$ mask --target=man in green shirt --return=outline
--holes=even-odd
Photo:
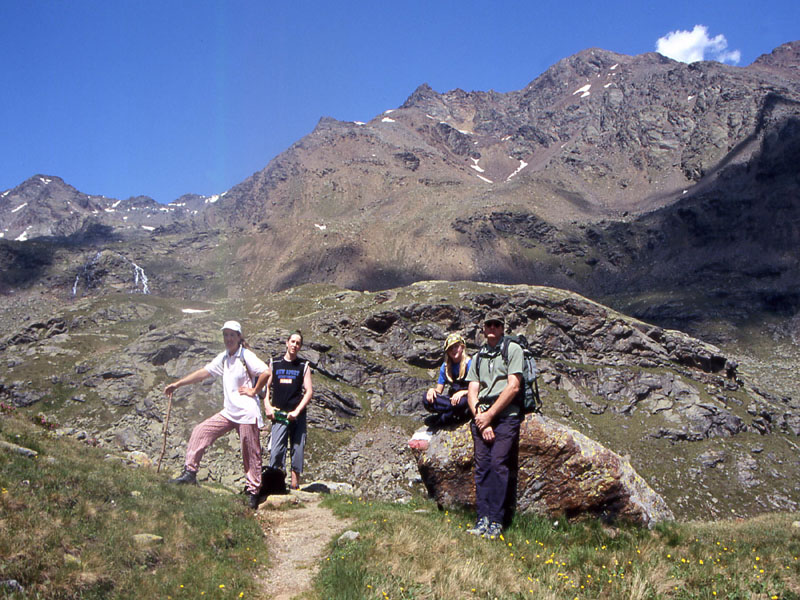
[[[468,404],[474,418],[471,428],[474,445],[474,454],[477,519],[476,526],[467,532],[493,539],[499,536],[506,521],[511,515],[516,496],[520,426],[523,416],[517,397],[522,386],[523,368],[523,352],[521,347],[514,342],[508,343],[507,360],[503,358],[501,351],[505,325],[504,315],[497,311],[491,311],[486,315],[483,325],[483,331],[486,342],[472,362],[467,376],[468,386]]]

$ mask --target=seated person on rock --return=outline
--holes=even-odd
[[[425,423],[430,426],[444,426],[467,421],[470,416],[467,398],[467,383],[466,378],[471,361],[466,352],[466,345],[462,335],[453,332],[446,339],[444,345],[444,361],[440,369],[436,385],[428,389],[423,400],[424,407],[433,414],[425,419]],[[449,384],[448,394],[444,394],[445,388]]]

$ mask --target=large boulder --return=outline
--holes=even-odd
[[[578,518],[584,516],[596,516],[608,521],[620,520],[649,527],[658,522],[675,518],[666,503],[636,472],[627,460],[577,431],[541,415],[528,415],[521,427],[517,510],[552,517]],[[473,474],[473,444],[468,424],[452,430],[439,430],[433,434],[427,444],[417,444],[413,449],[423,481],[432,497],[442,506],[474,508],[475,494]]]

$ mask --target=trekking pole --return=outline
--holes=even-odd
[[[166,415],[163,428],[163,439],[161,452],[158,461],[157,469],[157,473],[160,473],[161,466],[163,457],[165,453],[167,441],[167,437],[168,427],[172,406],[172,397],[170,396],[168,403]]]

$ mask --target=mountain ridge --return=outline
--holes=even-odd
[[[264,168],[217,197],[186,195],[167,205],[157,205],[148,198],[117,200],[85,195],[55,177],[48,189],[63,189],[34,211],[34,200],[47,196],[42,175],[0,195],[0,221],[6,240],[46,236],[49,247],[75,246],[76,240],[125,240],[158,250],[168,244],[171,258],[188,268],[198,260],[193,250],[184,253],[179,238],[213,231],[232,236],[244,268],[241,285],[277,290],[309,282],[327,282],[356,289],[382,289],[426,279],[479,280],[552,285],[603,298],[652,284],[653,264],[664,262],[665,285],[700,288],[708,282],[704,274],[717,263],[741,262],[742,239],[729,245],[695,234],[690,254],[678,230],[697,231],[698,222],[713,231],[742,230],[735,206],[751,205],[747,240],[760,263],[778,265],[773,292],[781,294],[796,282],[797,265],[786,253],[798,241],[790,224],[798,222],[796,171],[792,162],[800,117],[800,42],[788,42],[743,68],[708,62],[681,64],[653,52],[633,57],[591,47],[559,61],[521,89],[509,92],[434,91],[428,84],[420,84],[398,108],[379,114],[366,123],[343,122],[327,117]],[[773,207],[781,205],[781,246],[767,233],[775,227]],[[92,257],[85,248],[71,269],[81,268]],[[62,278],[61,293],[69,292],[76,271]],[[3,254],[17,256],[23,251],[7,243]],[[670,222],[674,236],[657,233]],[[147,255],[128,257],[146,266]],[[64,209],[84,202],[82,212]],[[719,294],[718,282],[705,295]]]

